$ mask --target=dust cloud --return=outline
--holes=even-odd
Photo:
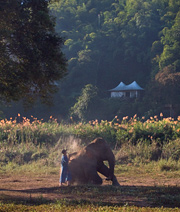
[[[54,148],[53,151],[55,153],[56,153],[57,158],[61,158],[63,148],[67,150],[67,154],[71,154],[75,152],[78,152],[83,147],[81,139],[77,138],[76,138],[73,136],[61,136],[57,142],[57,143]]]

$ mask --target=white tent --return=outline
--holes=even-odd
[[[110,90],[111,92],[111,97],[122,97],[126,94],[123,92],[126,87],[126,85],[122,82],[120,82],[118,86]]]
[[[139,92],[143,90],[145,90],[139,86],[135,80],[134,82],[130,83],[132,84],[126,85],[122,82],[120,82],[118,86],[108,91],[112,92],[111,93],[111,97],[131,97],[129,98],[137,97],[139,96]]]

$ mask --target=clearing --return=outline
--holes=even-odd
[[[111,186],[111,182],[103,180],[103,186],[93,186],[89,185],[79,186],[67,186],[59,187],[58,184],[59,177],[58,173],[54,173],[34,176],[36,175],[31,175],[33,176],[25,174],[23,177],[23,173],[17,174],[0,174],[0,202],[12,201],[19,202],[36,202],[40,199],[44,201],[53,202],[64,199],[68,201],[86,201],[94,203],[100,203],[106,205],[115,205],[113,204],[122,205],[133,205],[143,207],[174,207],[180,207],[180,199],[179,195],[180,191],[180,177],[169,178],[165,173],[159,174],[155,177],[145,176],[131,176],[117,175],[117,178],[121,186],[117,187]]]

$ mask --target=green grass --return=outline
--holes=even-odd
[[[122,206],[102,206],[96,205],[89,203],[68,203],[64,201],[60,202],[59,202],[52,204],[44,204],[36,206],[32,206],[21,204],[16,204],[12,203],[6,204],[0,203],[0,211],[3,212],[22,212],[26,211],[33,212],[39,211],[37,212],[60,212],[58,211],[65,212],[91,212],[91,211],[98,212],[111,212],[115,211],[130,212],[175,212],[180,211],[180,209],[176,208],[166,208],[160,207],[162,208],[157,208],[145,207],[147,208],[142,207],[130,206],[126,205]]]

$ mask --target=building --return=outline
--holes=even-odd
[[[130,83],[132,84],[126,85],[122,82],[120,82],[118,86],[108,91],[112,92],[111,93],[111,97],[114,98],[114,97],[117,98],[124,98],[122,97],[131,98],[136,98],[140,96],[140,91],[141,93],[144,89],[139,86],[135,80],[134,82]]]

